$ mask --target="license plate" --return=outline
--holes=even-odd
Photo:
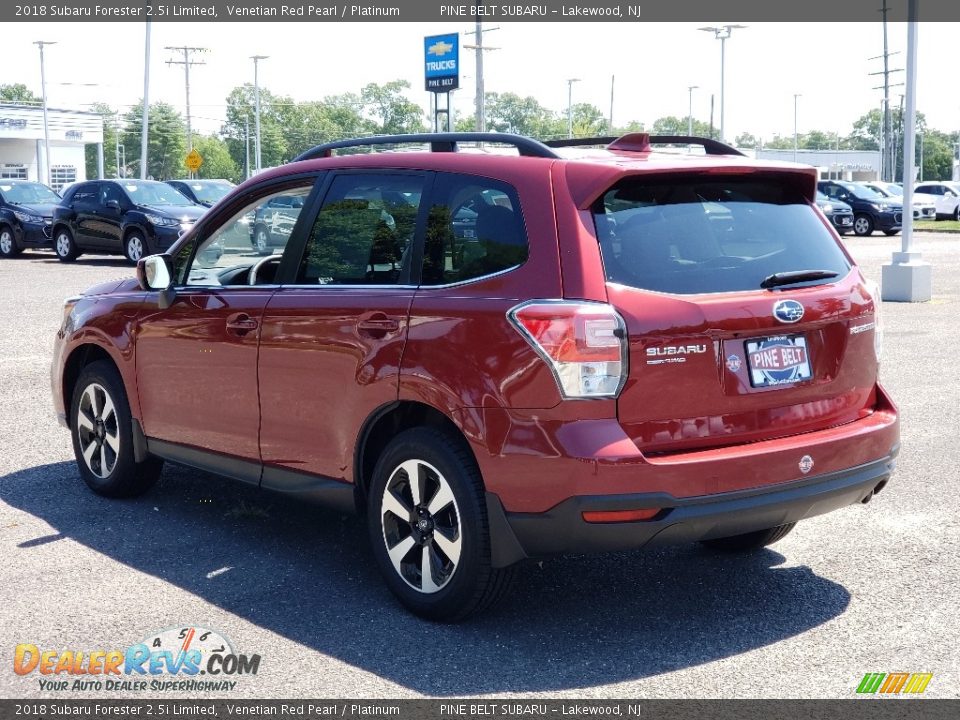
[[[805,336],[801,334],[776,336],[746,341],[746,354],[752,387],[764,387],[793,384],[811,379],[812,375],[810,361]]]
[[[848,217],[843,217],[839,219],[839,224],[844,226],[851,225],[852,223],[852,218]]]

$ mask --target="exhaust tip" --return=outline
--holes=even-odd
[[[877,494],[887,486],[888,480],[884,479],[876,485],[873,491],[873,494]]]
[[[871,490],[861,501],[862,504],[866,504],[870,502],[873,497],[875,491]]]

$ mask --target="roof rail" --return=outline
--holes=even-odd
[[[525,136],[509,133],[487,132],[452,132],[450,133],[422,133],[399,135],[381,135],[330,142],[312,148],[294,158],[293,162],[310,159],[331,157],[335,149],[394,144],[429,144],[432,152],[458,152],[458,142],[484,142],[511,145],[517,148],[520,155],[525,156],[557,159],[558,155],[543,143]]]
[[[741,152],[726,144],[712,139],[694,136],[676,135],[650,135],[646,133],[629,133],[619,137],[610,136],[587,138],[576,138],[546,141],[544,144],[551,148],[602,145],[607,145],[607,149],[631,152],[650,152],[655,144],[690,145],[701,145],[707,155],[735,155],[744,156]]]

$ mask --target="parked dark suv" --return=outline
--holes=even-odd
[[[869,188],[853,182],[828,180],[817,183],[819,190],[830,199],[845,203],[851,207],[854,213],[853,231],[859,236],[869,236],[877,229],[888,235],[894,235],[900,232],[902,224],[902,201],[884,196]]]
[[[52,219],[54,208],[61,200],[60,196],[44,184],[18,179],[0,179],[0,257],[8,258],[13,257],[28,248],[43,248],[52,246]]]
[[[230,181],[223,179],[183,179],[181,180],[169,180],[165,182],[173,187],[193,202],[208,208],[212,206],[226,195],[235,185]]]
[[[145,180],[98,180],[79,183],[67,189],[59,207],[55,211],[53,221],[54,250],[61,261],[72,261],[85,251],[109,254],[122,254],[133,264],[144,256],[166,250],[205,213],[206,208],[198,205],[165,183]]]
[[[282,248],[286,245],[296,221],[303,207],[304,197],[280,195],[271,199],[256,210],[253,221],[250,225],[251,231],[250,239],[252,247],[261,255],[268,255],[278,248]]]
[[[326,144],[240,185],[165,253],[140,260],[135,278],[104,283],[66,301],[52,369],[53,406],[72,438],[80,474],[94,492],[115,497],[144,493],[169,460],[363,515],[375,559],[388,586],[407,608],[430,619],[456,620],[489,604],[504,592],[517,564],[529,558],[698,541],[721,551],[755,551],[782,538],[802,519],[872,499],[887,484],[899,446],[898,410],[879,383],[880,300],[815,204],[815,168],[750,160],[716,141],[697,139],[707,154],[657,152],[653,144],[691,140],[630,134],[592,149],[549,146],[519,135],[455,133],[370,138]],[[283,197],[303,200],[288,206],[289,231],[279,252],[259,258],[226,253],[214,263],[203,253],[239,220]],[[431,151],[334,154],[336,149],[421,143]],[[456,152],[467,142],[484,142],[482,151]]]

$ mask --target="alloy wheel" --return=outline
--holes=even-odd
[[[256,239],[256,244],[258,252],[262,254],[266,254],[269,248],[269,244],[267,234],[265,229],[261,228],[257,230]]]
[[[395,571],[412,589],[425,594],[432,594],[441,590],[450,582],[460,562],[462,540],[460,514],[450,484],[436,468],[422,460],[410,459],[395,468],[385,486],[380,505],[382,534],[388,555]]]
[[[864,217],[858,217],[855,221],[855,232],[859,235],[864,235],[868,233],[870,228],[870,223],[868,219]]]
[[[69,257],[71,250],[71,238],[64,232],[58,234],[56,242],[56,251],[59,256],[64,257]]]
[[[0,251],[2,254],[7,255],[11,253],[13,246],[13,238],[12,234],[9,230],[5,229],[0,234]]]
[[[128,257],[131,261],[136,262],[143,257],[144,251],[142,239],[137,235],[132,235],[127,242],[127,251]]]
[[[114,402],[105,388],[100,383],[91,383],[85,389],[79,402],[75,426],[81,452],[88,469],[96,476],[102,479],[107,478],[112,472],[116,465],[120,447],[119,426]]]

